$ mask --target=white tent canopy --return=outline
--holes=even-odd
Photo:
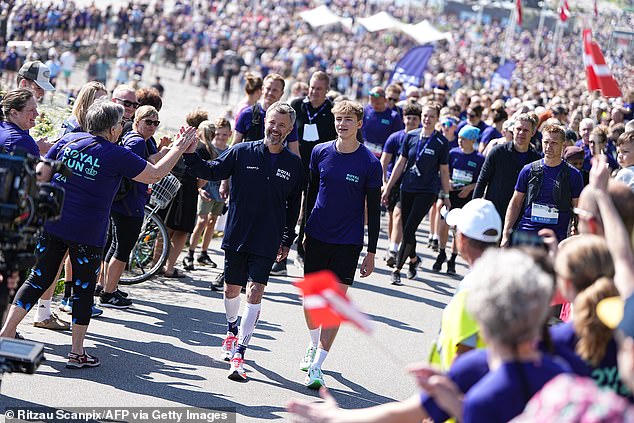
[[[386,12],[381,12],[372,16],[364,18],[359,18],[357,21],[366,28],[366,30],[370,32],[374,32],[394,28],[402,23],[396,19]]]
[[[424,44],[436,41],[443,40],[451,41],[452,39],[451,33],[447,32],[442,32],[433,27],[427,20],[424,20],[415,25],[407,24],[400,24],[398,29],[411,37],[420,44]]]
[[[315,28],[316,27],[340,23],[341,24],[348,28],[352,27],[352,18],[342,18],[335,14],[325,5],[322,5],[317,8],[305,11],[300,13],[300,17],[310,25]]]

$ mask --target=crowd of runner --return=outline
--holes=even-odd
[[[39,260],[17,292],[0,336],[18,337],[17,326],[34,307],[34,327],[73,332],[68,368],[96,367],[101,361],[82,347],[90,319],[103,313],[102,307],[126,309],[135,301],[117,287],[140,231],[149,185],[171,173],[182,183],[179,192],[162,216],[169,230],[171,250],[161,277],[182,278],[197,266],[224,267],[213,288],[223,290],[227,332],[219,353],[229,364],[229,380],[247,381],[244,358],[262,312],[262,298],[270,275],[287,276],[290,249],[295,248],[294,263],[308,275],[329,269],[337,276],[342,293],[352,287],[357,273],[367,278],[377,265],[392,269],[386,282],[400,288],[404,266],[408,280],[415,282],[420,266],[455,275],[458,254],[470,268],[444,312],[429,363],[411,368],[422,390],[405,401],[362,410],[342,411],[324,389],[325,403],[290,402],[289,411],[310,421],[444,421],[451,417],[470,422],[559,420],[557,413],[602,413],[631,418],[634,381],[634,255],[632,251],[634,212],[634,74],[625,54],[607,55],[624,95],[617,99],[585,91],[579,40],[565,36],[556,56],[547,54],[547,40],[536,55],[530,35],[518,32],[513,44],[518,65],[509,87],[491,88],[487,83],[497,66],[489,52],[501,49],[502,27],[494,23],[475,31],[452,16],[425,16],[419,10],[387,8],[406,22],[429,18],[452,31],[455,42],[433,56],[420,88],[386,82],[392,66],[413,42],[390,32],[379,39],[357,27],[350,35],[335,29],[319,36],[296,16],[309,5],[282,1],[275,4],[275,14],[264,14],[265,2],[244,15],[229,3],[215,3],[210,11],[182,2],[170,11],[130,6],[121,10],[20,4],[8,18],[15,38],[29,37],[47,49],[48,61],[15,57],[10,49],[5,53],[0,146],[7,154],[20,148],[33,155],[65,161],[73,175],[53,174],[44,162],[38,165],[40,176],[67,191],[61,220],[47,223],[34,253]],[[155,138],[163,105],[160,81],[131,77],[148,63],[156,75],[172,53],[186,81],[195,76],[205,92],[211,78],[223,83],[221,100],[235,112],[205,109],[204,101],[187,115],[181,129],[171,137]],[[70,74],[85,64],[74,57],[87,44],[115,40],[115,74],[96,71],[112,58],[92,56],[86,64],[88,81],[76,92],[73,107],[54,144],[30,137],[42,99],[60,74],[66,81],[62,89],[71,91]],[[311,304],[306,303],[307,347],[299,365],[309,389],[325,387],[323,368],[339,327],[322,327],[310,319]],[[70,323],[50,305],[63,263],[66,288],[59,310],[73,314]],[[226,214],[221,258],[208,251],[218,217]],[[353,7],[345,1],[330,4],[337,13],[373,13],[375,6]],[[376,260],[382,207],[386,213],[388,244]],[[231,80],[240,74],[245,98],[231,102]],[[421,260],[420,248],[431,248],[438,254],[432,263]],[[417,230],[427,216],[430,239],[421,240]],[[242,290],[247,302],[239,319]]]

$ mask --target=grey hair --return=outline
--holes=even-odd
[[[554,286],[553,279],[540,268],[531,257],[520,250],[488,250],[477,261],[469,276],[473,283],[469,288],[466,307],[480,325],[486,337],[503,345],[513,347],[523,342],[536,339],[539,335],[548,313],[548,309]]]
[[[591,125],[592,128],[596,127],[594,121],[590,118],[585,118],[580,121],[579,126],[581,126],[581,124]]]
[[[99,99],[90,106],[86,114],[86,130],[92,134],[97,134],[108,130],[121,122],[124,114],[124,107],[111,101],[107,100],[99,101],[102,99]]]
[[[296,113],[295,109],[288,104],[281,101],[279,101],[274,103],[267,109],[267,113],[271,112],[275,112],[286,115],[289,115],[291,122],[291,126],[294,126],[296,119]]]

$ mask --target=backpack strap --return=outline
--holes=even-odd
[[[543,167],[542,162],[543,161],[539,160],[532,163],[529,178],[528,185],[524,203],[524,209],[534,201],[538,196],[540,192],[543,180]]]
[[[564,165],[557,176],[557,177],[553,186],[553,198],[558,207],[559,211],[568,212],[572,206],[571,189],[570,185],[571,165],[563,161]]]

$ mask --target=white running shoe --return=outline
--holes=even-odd
[[[229,331],[226,336],[222,343],[221,354],[223,360],[229,362],[233,356],[237,348],[238,342],[238,338]]]
[[[305,385],[310,389],[317,390],[325,386],[322,370],[317,367],[313,367],[308,370],[308,373],[305,378]]]
[[[313,361],[316,354],[317,349],[315,346],[309,345],[306,350],[305,355],[300,363],[300,370],[306,372],[307,372],[311,365]]]
[[[241,354],[235,354],[231,360],[231,368],[229,373],[228,378],[235,381],[246,381],[247,377],[246,372],[244,368],[244,361]]]

